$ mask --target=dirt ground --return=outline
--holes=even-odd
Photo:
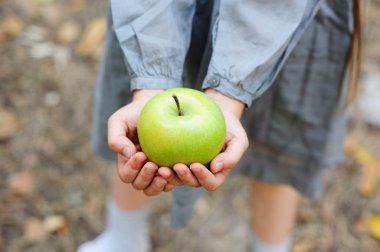
[[[74,251],[79,244],[95,237],[104,228],[104,203],[106,199],[108,186],[107,177],[111,169],[104,169],[111,164],[101,160],[91,152],[90,135],[92,112],[92,96],[103,40],[104,20],[107,10],[107,2],[98,0],[1,0],[0,5],[0,207],[0,251],[48,252],[53,251]],[[323,251],[354,252],[380,252],[380,191],[378,187],[380,151],[380,128],[362,121],[360,110],[352,109],[346,148],[348,157],[337,169],[327,171],[325,175],[325,193],[321,201],[303,200],[299,211],[293,252]],[[249,241],[249,181],[242,177],[236,177],[227,182],[222,189],[214,193],[205,195],[196,203],[194,219],[187,228],[180,230],[170,229],[169,216],[171,194],[165,194],[154,199],[150,215],[151,233],[154,250],[158,252],[222,251],[248,251]],[[363,67],[363,78],[374,75],[380,68],[380,0],[365,1],[365,49]]]

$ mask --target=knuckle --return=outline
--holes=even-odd
[[[205,189],[210,192],[211,192],[215,191],[218,187],[218,186],[214,184],[210,184],[210,185],[205,186]]]
[[[146,196],[153,196],[157,195],[155,194],[150,190],[147,189],[143,190],[143,191]]]
[[[135,170],[135,171],[139,172],[139,175],[142,175],[143,171],[142,173],[142,168],[143,168],[141,164],[142,163],[138,163],[140,162],[138,161],[136,156],[133,156],[128,162],[129,166],[130,164],[131,169]]]
[[[108,144],[109,148],[113,150],[117,149],[118,145],[118,142],[116,138],[111,136],[109,137],[108,138]]]
[[[137,190],[141,190],[145,189],[145,186],[141,184],[134,182],[132,184],[133,188]]]
[[[170,171],[169,175],[166,176],[166,179],[169,180],[175,180],[175,177],[173,173],[171,172]]]
[[[240,160],[236,157],[231,157],[227,159],[226,158],[224,163],[225,165],[224,167],[223,165],[223,170],[228,170],[232,169],[237,166],[237,165]]]
[[[148,181],[149,179],[149,182],[152,178],[154,174],[153,172],[145,167],[146,168],[143,168],[139,175],[143,180]]]
[[[202,169],[200,169],[197,174],[198,179],[205,179],[206,177],[206,172]]]
[[[164,181],[161,179],[156,179],[153,181],[153,185],[155,190],[159,190],[165,186],[165,181]]]
[[[128,173],[125,168],[120,168],[119,166],[118,171],[118,175],[121,181],[125,183],[129,183],[131,182],[129,178]]]
[[[230,168],[231,169],[235,167],[236,167],[240,160],[237,158],[233,158],[231,161],[229,169]]]
[[[107,125],[110,126],[116,121],[115,115],[117,114],[115,113],[113,114],[109,117],[107,121]]]

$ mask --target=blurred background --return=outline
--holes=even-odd
[[[74,251],[78,244],[95,237],[104,228],[104,204],[107,193],[107,163],[94,156],[90,144],[90,133],[92,113],[92,95],[104,37],[107,2],[97,0],[0,0],[0,197],[0,251],[26,251],[30,252],[57,251]],[[325,175],[326,192],[320,202],[303,200],[298,215],[293,252],[326,251],[360,251],[371,252],[380,251],[380,112],[380,0],[365,0],[364,5],[364,47],[361,92],[356,102],[350,110],[350,124],[345,146],[346,161],[334,171],[327,171]],[[195,215],[189,228],[173,232],[169,223],[170,195],[163,195],[156,198],[150,215],[151,225],[150,231],[155,251],[245,251],[249,243],[249,206],[248,182],[245,178],[237,177],[230,180],[221,190],[200,199],[195,208]]]

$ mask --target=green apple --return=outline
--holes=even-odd
[[[161,167],[172,167],[177,163],[182,163],[188,165],[197,162],[206,165],[222,150],[226,136],[226,127],[223,113],[215,102],[208,96],[202,92],[193,89],[183,88],[174,88],[165,91],[155,96],[146,104],[141,112],[137,127],[140,146],[149,159]]]

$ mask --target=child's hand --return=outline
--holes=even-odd
[[[175,187],[167,184],[170,179],[166,180],[157,174],[158,166],[151,162],[147,162],[147,157],[141,150],[138,142],[137,131],[137,124],[140,113],[147,101],[162,90],[139,90],[134,92],[133,102],[116,111],[108,120],[108,144],[111,149],[118,154],[118,164],[117,166],[120,179],[126,183],[131,183],[134,188],[138,190],[143,190],[146,195],[156,195],[164,191],[170,191]]]
[[[179,183],[194,187],[204,187],[206,190],[211,191],[215,190],[221,186],[225,181],[230,172],[238,163],[248,147],[248,139],[245,131],[240,122],[240,118],[244,109],[245,105],[239,101],[229,98],[214,90],[209,89],[205,91],[219,106],[224,114],[225,117],[227,133],[224,150],[211,161],[210,166],[210,170],[200,163],[192,163],[189,168],[183,164],[176,164],[173,168],[176,174],[175,174],[169,169],[160,168],[158,172],[163,178],[171,178],[172,180],[176,179],[180,181]]]
[[[225,117],[227,129],[225,148],[218,156],[213,159],[210,165],[210,170],[201,164],[197,163],[191,164],[189,167],[183,164],[177,164],[171,169],[167,167],[159,167],[152,162],[147,162],[147,157],[141,150],[138,143],[137,132],[137,123],[141,110],[149,99],[161,91],[155,90],[140,90],[135,92],[133,102],[115,112],[110,118],[108,122],[108,142],[111,149],[118,153],[118,172],[120,179],[126,183],[131,183],[134,188],[138,190],[143,190],[145,194],[151,196],[156,195],[162,192],[168,192],[174,189],[175,186],[186,185],[194,187],[198,187],[202,186],[207,190],[212,191],[218,188],[223,184],[231,170],[235,167],[241,158],[248,146],[248,138],[242,126],[239,121],[244,108],[244,104],[238,101],[227,97],[214,90],[206,90],[206,92],[220,107]]]

